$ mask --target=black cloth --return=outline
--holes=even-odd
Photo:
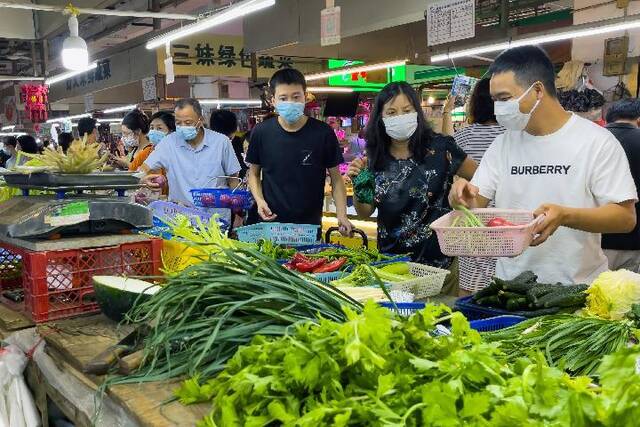
[[[421,163],[412,158],[405,160],[389,158],[383,171],[374,171],[376,186],[374,202],[378,209],[378,247],[381,252],[397,254],[410,254],[413,261],[443,268],[448,267],[451,262],[451,258],[444,256],[440,250],[436,235],[429,227],[432,222],[451,211],[448,201],[448,195],[454,176],[467,156],[465,152],[456,145],[453,138],[436,134],[429,144],[431,150]]]
[[[630,166],[630,170],[635,183],[636,187],[640,192],[640,129],[630,124],[624,123],[612,123],[605,126],[609,129],[621,144],[627,156]],[[616,250],[640,250],[640,203],[636,203],[636,208],[637,224],[633,231],[629,233],[617,234],[603,234],[602,239],[602,248]]]
[[[265,200],[273,213],[277,215],[276,222],[306,224],[321,224],[326,174],[328,169],[338,166],[343,160],[336,135],[328,124],[309,117],[307,123],[297,132],[289,132],[283,129],[276,116],[260,124],[253,130],[246,159],[247,163],[258,165],[262,168],[262,189]],[[255,205],[249,213],[248,222],[250,224],[262,221]]]
[[[245,162],[243,157],[244,147],[244,138],[236,136],[232,140],[232,145],[236,156],[240,165],[241,169],[239,173],[239,178],[244,179],[245,178],[248,168]]]
[[[6,167],[6,161],[11,158],[11,156],[6,154],[4,151],[0,151],[0,167]]]

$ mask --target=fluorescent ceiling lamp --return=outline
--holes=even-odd
[[[197,22],[174,30],[154,38],[147,42],[146,49],[154,49],[176,40],[193,34],[222,24],[274,5],[276,0],[243,0]]]
[[[58,118],[47,120],[46,123],[58,123],[75,119],[87,117],[91,117],[91,114],[87,113],[83,113],[85,114],[81,114],[70,116]]]
[[[119,112],[132,110],[136,108],[138,106],[134,104],[131,105],[129,105],[118,107],[112,108],[104,110],[102,111],[106,114]]]
[[[46,79],[43,77],[38,77],[20,76],[0,75],[0,81],[42,81]]]
[[[70,70],[78,71],[86,69],[89,63],[89,56],[86,42],[79,36],[78,29],[78,21],[75,15],[69,17],[68,23],[70,34],[71,35],[64,40],[62,51],[62,62],[64,67]]]
[[[204,100],[199,100],[200,104],[205,105],[262,105],[262,101],[259,99],[206,99]]]
[[[320,80],[335,76],[352,73],[357,73],[373,71],[404,65],[407,63],[406,58],[405,60],[393,61],[381,63],[336,69],[330,71],[312,74],[305,76],[306,81]]]
[[[2,127],[1,131],[13,130],[15,127],[15,125],[8,125],[10,126],[6,126]]]
[[[431,57],[431,63],[446,61],[450,59],[480,55],[486,53],[501,51],[512,48],[528,45],[535,45],[558,41],[598,35],[614,32],[640,28],[640,20],[632,21],[621,21],[612,24],[595,26],[591,23],[583,26],[579,29],[543,35],[534,37],[519,39],[450,52],[446,54],[435,55]]]
[[[311,87],[307,87],[307,91],[314,93],[351,93],[355,90],[353,88],[345,87],[313,87],[309,86]]]
[[[67,79],[83,73],[84,72],[97,68],[97,62],[93,62],[86,68],[82,70],[71,71],[59,74],[55,76],[45,79],[45,84],[50,85],[63,81]]]
[[[118,123],[122,122],[123,119],[121,118],[101,118],[96,120],[100,123]]]

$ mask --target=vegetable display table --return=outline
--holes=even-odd
[[[0,338],[6,338],[10,333],[32,335],[31,342],[45,341],[44,353],[35,355],[25,371],[25,376],[34,396],[37,406],[43,417],[43,425],[47,427],[47,397],[77,426],[91,426],[95,405],[100,403],[95,394],[105,378],[83,374],[82,369],[84,365],[108,347],[115,344],[131,330],[126,327],[120,327],[100,314],[72,319],[63,320],[16,331],[8,331],[0,322]],[[173,391],[179,384],[175,382],[146,383],[139,385],[120,385],[108,390],[103,403],[103,416],[95,422],[95,426],[109,426],[113,425],[166,427],[173,426],[193,426],[210,411],[210,404],[185,406],[177,402],[163,404],[173,396]],[[11,325],[25,327],[17,316],[12,316]],[[4,318],[12,310],[0,305],[0,316]],[[25,352],[31,344],[21,336],[21,347]]]

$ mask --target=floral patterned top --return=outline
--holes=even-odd
[[[435,233],[429,228],[431,223],[451,210],[448,201],[448,195],[454,176],[466,157],[465,152],[457,146],[452,138],[437,134],[432,139],[431,150],[420,164],[413,159],[402,160],[389,158],[384,171],[374,171],[376,186],[374,202],[378,210],[378,246],[380,251],[386,253],[404,254],[409,253],[413,261],[443,268],[449,267],[451,259],[441,253]]]

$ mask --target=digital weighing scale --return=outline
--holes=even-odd
[[[5,173],[4,178],[8,186],[22,189],[24,196],[18,196],[0,204],[0,235],[16,238],[48,238],[54,236],[61,236],[116,233],[132,229],[149,228],[153,226],[153,216],[151,210],[146,207],[131,201],[124,195],[127,190],[140,188],[139,178],[129,173],[101,173],[70,175],[45,172],[28,174]],[[110,190],[116,192],[117,197],[86,193],[95,190]],[[52,194],[44,195],[29,195],[31,190],[45,191]]]

